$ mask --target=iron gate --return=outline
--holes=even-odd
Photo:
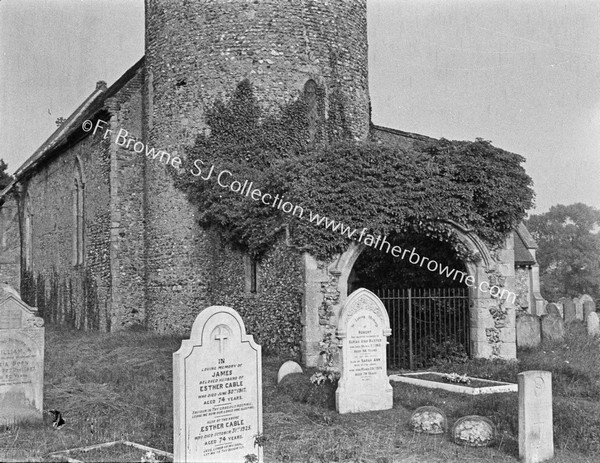
[[[392,332],[387,348],[388,367],[392,369],[406,368],[413,369],[426,368],[442,360],[456,361],[468,357],[470,341],[469,318],[470,297],[468,288],[417,289],[381,289],[375,292],[385,305],[389,315]]]

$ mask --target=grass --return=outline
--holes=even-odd
[[[313,386],[309,380],[310,372],[289,377],[280,386],[276,385],[277,368],[285,360],[266,356],[263,360],[263,409],[265,462],[368,462],[372,463],[411,462],[516,462],[518,455],[517,393],[485,396],[470,396],[394,383],[394,408],[383,412],[340,415],[333,410],[335,386]],[[180,346],[181,338],[145,333],[98,334],[67,331],[49,325],[46,330],[45,395],[44,409],[60,409],[67,424],[60,430],[53,430],[50,417],[46,415],[44,424],[26,424],[0,431],[0,461],[60,461],[47,456],[51,452],[124,439],[172,453],[172,355]],[[543,345],[541,349],[519,352],[519,362],[471,360],[465,363],[438,365],[435,371],[454,372],[480,378],[514,382],[519,371],[541,369],[553,371],[556,463],[597,463],[600,446],[600,342],[584,335],[581,326],[573,325],[565,342]],[[498,426],[499,438],[493,447],[474,449],[461,447],[450,442],[447,436],[428,436],[413,433],[407,426],[412,411],[422,405],[435,405],[445,411],[451,425],[460,417],[472,414],[487,416]],[[140,455],[129,447],[114,446],[109,449],[69,455],[85,461],[140,461]]]

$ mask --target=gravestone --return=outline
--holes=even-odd
[[[10,425],[24,421],[41,421],[43,406],[44,341],[44,320],[37,315],[37,310],[30,307],[14,294],[3,289],[0,296],[0,425]]]
[[[516,334],[517,346],[521,348],[528,348],[537,347],[541,342],[540,322],[539,317],[526,313],[520,313],[516,320]]]
[[[576,309],[575,305],[573,301],[569,299],[565,299],[563,304],[564,314],[564,319],[567,324],[577,320],[576,313]]]
[[[559,316],[562,317],[562,316],[559,309],[557,305],[553,303],[549,303],[546,307],[546,313],[549,315]]]
[[[342,347],[342,370],[336,393],[336,408],[339,413],[350,413],[377,410],[392,409],[392,388],[387,377],[386,350],[386,337],[391,334],[388,314],[381,300],[374,293],[362,287],[349,296],[341,311],[337,327],[337,336],[341,339]]]
[[[583,304],[584,320],[587,320],[588,315],[593,312],[597,312],[596,311],[595,303],[592,301],[585,301]]]
[[[597,312],[590,312],[586,320],[587,335],[591,336],[596,336],[600,335],[600,322]]]
[[[496,435],[496,429],[492,421],[485,417],[476,415],[469,415],[461,418],[455,422],[452,431],[452,436],[453,440],[456,444],[477,447],[489,446],[493,443]]]
[[[279,384],[284,377],[290,374],[295,373],[302,373],[303,371],[301,367],[298,363],[294,361],[288,360],[282,364],[278,371],[277,383]]]
[[[256,438],[262,434],[262,394],[261,347],[254,342],[252,335],[247,335],[243,321],[238,313],[230,307],[212,306],[200,312],[193,324],[189,340],[183,340],[180,349],[173,354],[174,438],[174,461],[179,462],[244,462],[246,455],[256,455],[257,461],[262,462],[262,449]]]
[[[541,336],[543,340],[554,341],[563,340],[565,335],[565,322],[559,314],[550,313],[541,317]]]
[[[444,434],[447,427],[447,419],[445,413],[439,408],[432,406],[424,406],[416,409],[411,416],[410,421],[410,426],[412,430],[419,433],[434,434]]]
[[[557,307],[560,313],[564,320],[564,298],[560,298],[557,302],[554,303]]]
[[[583,313],[583,304],[580,300],[579,298],[575,297],[573,299],[573,303],[575,306],[575,311],[576,319],[583,321],[584,320]]]
[[[519,412],[519,455],[523,463],[536,463],[545,461],[554,457],[553,432],[552,394],[552,377],[550,372],[544,371],[527,371],[518,374]]]
[[[589,301],[594,302],[593,298],[589,295],[588,294],[584,294],[579,296],[579,299],[582,304],[585,304],[586,301]]]

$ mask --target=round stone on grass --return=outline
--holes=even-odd
[[[423,406],[414,411],[410,419],[410,426],[415,432],[431,434],[442,434],[445,432],[447,425],[447,419],[445,413],[437,407],[431,406]]]
[[[476,415],[459,418],[453,426],[452,435],[453,440],[456,444],[474,447],[482,447],[491,445],[494,442],[496,431],[494,424],[488,418]]]

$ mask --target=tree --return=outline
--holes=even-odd
[[[562,205],[553,206],[548,213],[531,216],[525,223],[539,245],[537,259],[540,266],[541,286],[542,294],[546,299],[555,301],[562,296],[571,297],[586,293],[598,301],[600,294],[600,211],[594,208],[581,203],[577,203],[568,206]]]
[[[8,166],[6,162],[4,160],[0,159],[0,191],[2,190],[11,183],[13,179],[12,175],[8,174],[7,171]]]

